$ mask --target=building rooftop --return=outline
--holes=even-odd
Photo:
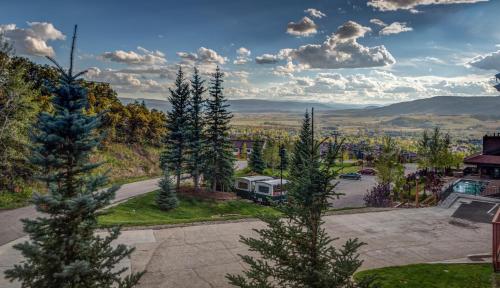
[[[483,164],[496,165],[500,165],[500,156],[494,155],[489,155],[477,154],[465,158],[464,161],[465,164]]]

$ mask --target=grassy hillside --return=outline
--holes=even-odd
[[[123,184],[159,176],[161,173],[159,166],[159,156],[161,149],[159,148],[136,145],[117,144],[115,143],[105,147],[95,153],[90,159],[94,162],[105,162],[95,172],[102,173],[111,169],[109,176],[111,183],[116,184]],[[0,209],[11,209],[21,207],[28,204],[34,191],[43,193],[45,189],[44,186],[35,183],[32,187],[26,187],[22,190],[14,193],[0,193]]]
[[[116,183],[123,183],[132,182],[138,180],[157,176],[161,174],[161,171],[159,167],[159,155],[161,150],[160,148],[137,145],[131,145],[114,143],[100,150],[92,156],[91,160],[97,162],[105,162],[102,166],[98,168],[97,172],[102,173],[110,169],[111,169],[109,176],[111,182]]]

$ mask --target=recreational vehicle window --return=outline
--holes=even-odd
[[[246,190],[248,190],[249,186],[247,182],[239,181],[238,184],[238,188]]]
[[[259,185],[258,187],[259,187],[258,191],[259,193],[268,194],[270,193],[270,190],[268,186]]]

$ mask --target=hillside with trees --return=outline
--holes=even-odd
[[[56,68],[46,65],[39,65],[25,58],[15,56],[9,44],[1,40],[0,56],[0,114],[5,116],[0,119],[0,160],[0,207],[13,207],[24,204],[31,193],[31,187],[39,185],[32,175],[39,169],[29,163],[31,139],[31,128],[40,113],[54,113],[52,88],[60,85]],[[102,172],[113,169],[110,181],[125,181],[132,179],[155,176],[161,173],[158,162],[160,148],[166,129],[165,125],[166,117],[162,111],[147,108],[143,102],[133,102],[125,105],[120,102],[116,93],[108,83],[92,82],[80,79],[74,80],[87,91],[88,102],[84,109],[85,115],[101,116],[101,124],[96,130],[104,136],[100,145],[92,150],[90,158],[93,162],[106,162],[97,170]]]

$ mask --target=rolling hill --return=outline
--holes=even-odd
[[[330,103],[326,104],[322,103],[291,101],[278,101],[254,99],[242,99],[238,100],[229,100],[230,110],[234,112],[259,113],[266,112],[283,112],[302,113],[308,108],[314,107],[318,111],[340,110],[362,108],[366,107],[367,105],[348,104]],[[151,109],[155,109],[163,111],[167,111],[170,107],[169,103],[165,100],[149,99],[141,99],[119,98],[122,103],[127,104],[136,101],[145,101],[146,106]]]
[[[435,97],[429,98],[397,103],[381,107],[341,111],[342,114],[348,114],[370,116],[392,116],[414,114],[454,115],[483,115],[500,116],[500,96],[495,97],[487,96],[466,97],[452,96],[439,96]]]

